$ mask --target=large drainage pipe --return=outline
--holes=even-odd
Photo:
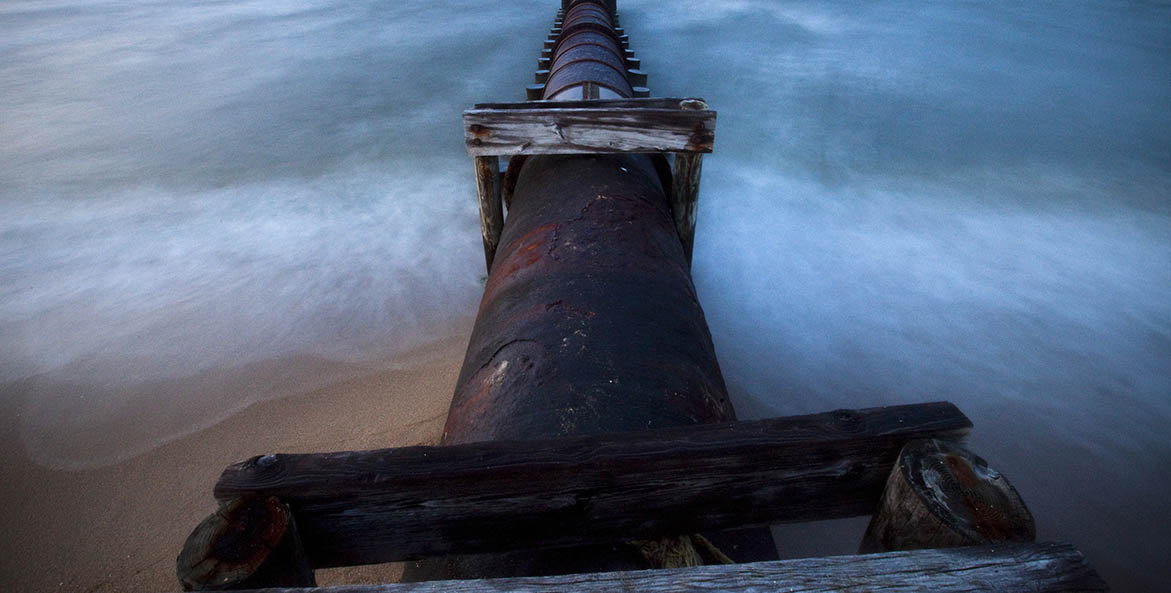
[[[728,421],[735,419],[702,310],[696,296],[685,251],[677,231],[660,172],[646,155],[534,157],[525,160],[516,178],[510,208],[488,278],[443,435],[444,445],[489,440],[524,440]],[[611,546],[453,557],[409,564],[403,580],[531,575],[648,568],[635,547],[619,544]],[[547,93],[566,96],[566,89],[578,89],[577,100],[594,84],[627,98],[632,93],[629,83],[612,79],[608,56],[624,55],[615,35],[597,34],[600,25],[611,26],[607,2],[579,0],[569,5],[553,58]],[[768,530],[757,529],[711,538],[737,561],[776,557]],[[582,47],[594,52],[583,59]]]

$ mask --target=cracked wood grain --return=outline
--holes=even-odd
[[[464,112],[465,140],[468,153],[473,156],[528,155],[537,154],[652,153],[667,152],[712,153],[717,112],[710,110],[680,109],[677,102],[674,108],[645,107],[542,107],[523,109],[473,109]]]
[[[477,156],[474,160],[475,174],[482,237],[487,269],[490,273],[503,228],[504,216],[501,195],[501,179],[499,161],[497,156]]]
[[[882,488],[901,447],[912,438],[959,437],[971,424],[952,404],[942,402],[751,421],[539,441],[493,441],[441,447],[413,447],[354,452],[262,456],[228,467],[214,488],[220,501],[243,495],[276,495],[293,510],[312,566],[322,567],[413,559],[440,554],[485,552],[541,547],[557,547],[685,534],[743,526],[866,515],[875,510]]]
[[[1068,544],[1041,543],[830,557],[673,569],[552,576],[331,587],[295,590],[307,593],[608,593],[616,591],[636,591],[650,593],[697,593],[716,592],[743,593],[907,593],[929,591],[935,593],[1094,593],[1108,591],[1107,586],[1079,552]]]

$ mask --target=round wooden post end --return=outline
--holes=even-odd
[[[315,586],[314,573],[305,555],[291,511],[275,497],[239,497],[225,504],[201,522],[191,533],[177,559],[177,576],[184,591],[247,589],[284,586]]]
[[[1035,540],[1035,525],[1032,516],[1020,496],[1004,475],[989,467],[985,460],[952,442],[934,439],[909,442],[901,452],[889,477],[877,511],[872,518],[859,549],[859,553],[966,546],[1002,542],[1026,542]]]

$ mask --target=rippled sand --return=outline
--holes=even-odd
[[[17,404],[21,396],[20,384],[0,388],[5,403],[0,428],[4,454],[0,462],[0,531],[3,535],[0,570],[10,591],[116,591],[177,590],[174,561],[189,531],[216,507],[210,491],[220,471],[230,463],[264,452],[303,452],[362,449],[436,443],[440,436],[467,339],[461,335],[429,348],[418,357],[426,361],[411,369],[379,372],[330,385],[307,394],[263,402],[247,408],[220,423],[115,465],[84,471],[49,470],[33,462],[18,436]],[[382,582],[398,578],[397,565],[318,571],[319,583]],[[68,440],[71,435],[59,434],[53,437]],[[131,417],[123,417],[127,425],[136,421]],[[117,441],[116,429],[108,437]]]

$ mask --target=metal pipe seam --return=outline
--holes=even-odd
[[[608,24],[589,21],[580,21],[562,28],[561,38],[567,37],[574,33],[582,31],[591,31],[605,36],[614,41],[615,44],[621,47],[621,41],[616,33],[615,34]]]
[[[558,42],[551,49],[555,53],[564,49],[564,45],[580,40],[589,39],[593,42],[603,44],[608,47],[613,47],[620,55],[625,53],[625,50],[618,41],[615,36],[608,34],[605,30],[595,26],[591,25],[589,26],[579,26],[565,32],[556,40]]]
[[[562,53],[552,62],[550,70],[550,79],[562,73],[565,69],[581,62],[592,62],[601,64],[621,74],[625,74],[627,69],[622,61],[608,59],[608,56],[592,48],[599,47],[593,44],[581,44]],[[564,74],[572,76],[572,72]]]
[[[578,31],[574,34],[562,38],[552,48],[554,55],[558,57],[575,48],[585,45],[601,48],[615,57],[617,63],[621,63],[625,60],[624,52],[621,48],[603,36],[592,31]]]
[[[562,70],[559,77],[550,76],[543,94],[543,98],[548,99],[564,90],[573,86],[588,83],[612,90],[621,97],[628,98],[632,95],[633,90],[625,73],[619,71],[610,64],[589,59],[576,60],[575,67],[571,70]]]
[[[562,25],[562,32],[548,53],[549,60],[548,67],[549,73],[541,96],[545,99],[557,97],[566,90],[576,86],[587,88],[591,85],[609,90],[620,97],[631,97],[633,93],[626,66],[625,51],[613,27],[611,18],[613,4],[594,0],[579,0],[565,5],[565,15]]]

